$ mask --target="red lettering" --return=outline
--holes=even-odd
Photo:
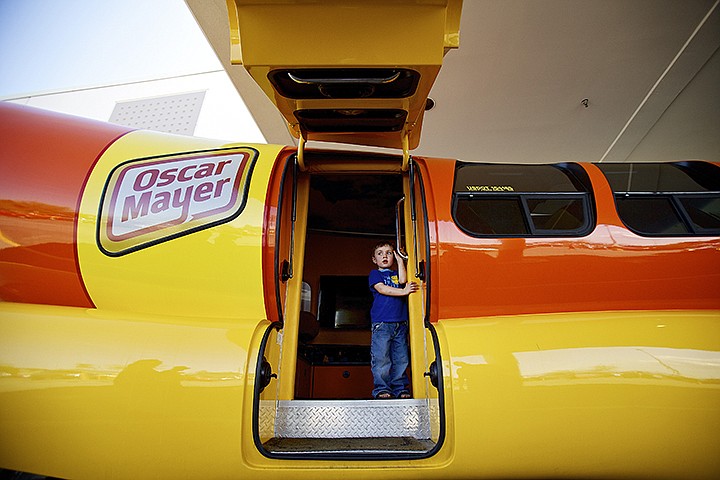
[[[222,173],[222,171],[226,165],[232,163],[232,160],[226,160],[218,163],[215,171],[215,175],[218,175]]]
[[[164,186],[168,185],[174,181],[176,177],[175,173],[177,170],[177,168],[172,168],[163,171],[159,176],[161,181],[157,183],[157,186]]]
[[[193,198],[195,202],[199,202],[204,201],[210,199],[210,194],[215,186],[210,182],[206,182],[197,186],[194,193]]]
[[[128,221],[130,218],[134,219],[139,216],[147,216],[151,198],[151,192],[145,192],[137,199],[136,195],[131,195],[125,198],[125,201],[123,205],[121,220],[123,222]]]
[[[155,200],[151,207],[151,213],[159,213],[168,209],[170,206],[171,195],[170,192],[160,192],[155,196]]]
[[[214,197],[218,197],[221,196],[223,187],[225,184],[230,182],[232,180],[229,178],[224,178],[226,179],[217,180],[215,188]]]
[[[195,179],[204,178],[213,175],[213,171],[215,167],[215,165],[211,163],[201,164],[194,176]]]
[[[174,208],[178,208],[183,207],[183,211],[184,210],[188,209],[191,201],[193,186],[191,185],[185,189],[185,196],[181,197],[183,189],[179,188],[173,191],[172,205]]]
[[[181,169],[178,175],[178,180],[181,181],[188,181],[192,179],[192,176],[188,176],[186,175],[188,171],[197,168],[197,166],[195,165],[190,165]]]
[[[153,186],[157,180],[159,174],[159,170],[155,169],[150,169],[142,172],[137,176],[134,182],[133,188],[135,191],[139,191],[147,189]],[[143,185],[143,179],[149,174],[149,178],[146,185]]]

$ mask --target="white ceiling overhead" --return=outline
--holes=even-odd
[[[436,107],[426,112],[420,144],[413,155],[455,158],[472,161],[514,163],[550,163],[570,161],[661,161],[702,158],[720,163],[720,7],[717,0],[464,0],[458,49],[449,52],[431,93]],[[228,25],[225,0],[187,0],[188,4],[269,143],[294,144],[282,117],[241,66],[230,66]]]

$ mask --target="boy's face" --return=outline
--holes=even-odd
[[[393,248],[389,245],[384,245],[377,248],[374,252],[372,258],[373,263],[377,265],[379,269],[380,268],[391,268],[394,263],[394,259]]]

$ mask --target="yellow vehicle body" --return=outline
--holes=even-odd
[[[584,228],[505,235],[479,232],[483,222],[464,224],[458,203],[495,200],[498,192],[523,201],[555,192],[478,182],[471,176],[493,167],[443,159],[408,157],[418,137],[426,98],[447,49],[458,47],[460,1],[327,2],[227,1],[233,60],[242,63],[274,102],[299,140],[299,146],[249,145],[139,131],[8,104],[0,106],[0,469],[71,479],[394,478],[717,478],[720,468],[720,233],[711,226],[676,235],[644,235],[622,221],[612,183],[595,164],[554,165],[580,186],[568,194],[583,203]],[[370,396],[369,324],[342,324],[339,306],[323,317],[325,285],[352,277],[366,283],[372,245],[390,233],[407,259],[408,275],[421,289],[408,297],[411,399],[375,400]],[[357,433],[337,420],[326,422],[334,434],[295,433],[283,423],[294,407],[307,417],[318,404],[326,421],[332,408],[357,408],[371,424],[377,408],[413,407],[423,420],[411,416]],[[396,155],[340,150],[304,150],[305,140],[331,140],[404,149]],[[405,74],[419,80],[414,93],[401,97],[347,97],[347,92],[378,92]],[[693,176],[696,171],[715,181],[720,166],[698,161],[654,166]],[[293,43],[295,24],[322,31],[322,47]],[[367,118],[342,131],[330,128],[335,114]],[[373,113],[382,109],[404,112],[388,131]],[[283,97],[283,84],[304,92],[313,83],[309,98]],[[533,185],[541,174],[515,166],[523,183]],[[376,22],[389,36],[356,38]],[[702,184],[691,198],[714,199],[718,192]],[[401,47],[403,37],[418,36],[415,50]],[[408,433],[416,422],[428,427],[415,437]],[[287,75],[273,85],[268,76],[276,70]],[[314,98],[326,92],[342,92],[338,98]],[[402,428],[402,434],[384,433],[389,426]],[[309,334],[305,314],[316,317]],[[394,21],[404,11],[410,24]]]
[[[256,452],[249,434],[253,355],[246,347],[256,342],[260,325],[252,319],[215,320],[78,311],[72,308],[3,304],[3,339],[5,357],[20,358],[36,368],[3,380],[2,399],[3,467],[70,478],[280,478],[289,474],[296,478],[365,478],[369,475],[407,479],[423,475],[434,478],[534,478],[538,472],[553,472],[557,478],[577,478],[587,471],[603,478],[713,478],[718,463],[707,463],[716,453],[718,420],[716,396],[717,380],[708,384],[702,373],[717,362],[716,344],[708,338],[707,350],[694,358],[708,360],[705,366],[681,359],[682,370],[672,377],[663,374],[662,356],[649,367],[646,361],[659,351],[667,358],[688,358],[684,348],[669,349],[663,339],[674,329],[673,320],[696,322],[700,338],[717,322],[717,314],[649,313],[611,313],[469,320],[440,323],[452,355],[447,363],[451,392],[448,440],[439,458],[412,462],[287,461],[265,459]],[[656,330],[659,347],[630,345],[602,348],[581,346],[590,322],[597,331],[615,335],[614,324],[640,316],[647,329]],[[520,324],[529,331],[541,329],[549,344],[543,349],[506,336]],[[523,360],[531,362],[534,355],[545,358],[548,371],[524,372]],[[598,462],[619,454],[633,457],[631,462]],[[68,358],[67,364],[46,365],[47,359]],[[596,364],[581,360],[582,352],[590,350]],[[495,338],[481,346],[468,338]],[[553,365],[562,365],[563,371],[552,371]],[[576,371],[567,368],[575,358]],[[35,351],[38,358],[25,358]]]
[[[293,136],[304,140],[330,141],[397,148],[414,149],[418,145],[427,98],[447,52],[459,46],[459,31],[462,2],[458,0],[419,1],[411,0],[377,1],[346,1],[304,2],[227,0],[232,64],[243,66],[273,102],[284,117]],[[374,78],[391,78],[401,70],[419,73],[417,86],[402,95],[374,95],[366,90],[355,95],[344,92],[336,95],[332,89],[342,79],[344,87],[376,85]],[[273,73],[289,71],[302,78],[290,83],[323,83],[316,80],[339,68],[341,75],[330,77],[331,83],[321,87],[322,94],[307,97],[286,94],[273,79]],[[327,118],[337,123],[351,122],[349,127],[327,131],[309,126],[310,119],[304,121],[300,114],[308,112],[334,112],[338,115]],[[405,113],[405,119],[389,132],[370,126],[388,119],[372,115],[379,111]],[[313,72],[308,80],[301,77],[302,72]],[[366,116],[369,120],[351,121]]]
[[[445,418],[442,445],[429,458],[267,458],[252,440],[253,400],[259,344],[270,323],[261,257],[274,223],[268,221],[267,195],[282,148],[264,145],[229,145],[146,132],[129,132],[102,153],[87,178],[76,221],[77,261],[92,307],[54,305],[5,301],[0,306],[2,340],[0,394],[1,467],[65,478],[338,478],[417,478],[577,477],[712,478],[720,467],[717,452],[720,421],[718,309],[688,309],[589,311],[433,319],[442,354]],[[160,241],[126,254],[111,256],[99,249],[98,221],[114,169],[143,159],[229,156],[239,151],[257,152],[243,212],[225,223]],[[42,237],[42,218],[4,216],[3,235],[17,247]],[[285,373],[270,382],[270,396],[293,398],[286,371],[295,371],[294,362],[268,351],[272,365]],[[4,256],[4,285],[23,279]],[[411,351],[423,351],[427,337],[419,329],[411,334]],[[418,358],[412,388],[423,390],[425,364]],[[287,325],[282,331],[286,339],[298,334],[292,319],[294,306],[285,312]],[[296,248],[305,242],[306,216],[298,213]],[[34,226],[29,237],[14,229],[11,218]],[[287,297],[300,296],[298,276],[288,283]],[[315,170],[359,168],[359,164],[316,165]],[[308,187],[298,187],[299,212],[307,201]],[[445,189],[429,176],[427,190]],[[424,309],[417,296],[410,311]],[[50,279],[51,268],[33,273]],[[271,333],[269,344],[281,342],[277,334]]]

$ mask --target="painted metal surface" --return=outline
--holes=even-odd
[[[413,0],[379,1],[327,1],[323,3],[284,1],[250,2],[242,0],[231,0],[227,2],[229,20],[230,60],[234,65],[242,65],[286,119],[291,134],[297,138],[400,148],[416,148],[419,142],[421,127],[428,95],[447,51],[458,47],[462,0],[419,2]],[[378,83],[360,71],[389,72],[370,76],[391,77],[400,70],[420,73],[418,85],[411,93],[385,96],[373,95]],[[288,81],[295,86],[319,87],[318,95],[290,95],[272,81],[273,74],[288,71],[302,79]],[[308,127],[307,117],[325,119],[318,128]],[[373,116],[382,111],[392,113],[391,117]],[[364,116],[374,119],[372,123],[358,122]],[[298,36],[298,28],[313,34]],[[404,116],[398,124],[393,121],[401,112]],[[385,127],[384,122],[391,122],[392,128]],[[309,77],[301,72],[312,72]],[[334,116],[324,117],[332,112]]]
[[[0,307],[1,350],[0,354],[0,464],[3,468],[49,475],[60,478],[206,478],[243,470],[242,456],[238,454],[247,360],[247,340],[252,334],[257,319],[239,317],[232,320],[138,314],[123,311],[2,303]]]
[[[244,313],[259,319],[265,318],[260,261],[265,197],[269,174],[280,147],[231,145],[209,140],[139,131],[130,133],[124,128],[3,103],[2,179],[1,274],[0,293],[4,301],[112,309],[135,312],[211,317],[237,315],[238,305],[243,305]],[[189,182],[181,182],[182,175],[201,172],[200,166],[216,159],[228,159],[235,155],[249,156],[242,178],[232,187],[245,196],[243,205],[233,205],[221,216],[202,218],[203,210],[186,212],[183,206],[174,210],[186,216],[187,231],[182,232],[183,225],[153,224],[160,201],[155,197],[144,206],[150,213],[135,220],[153,227],[156,237],[149,240],[149,249],[133,244],[110,253],[103,243],[107,215],[100,215],[104,194],[109,198],[114,168],[146,162],[172,162],[178,178],[173,184],[166,178],[165,185],[168,203],[181,202],[197,204],[216,190],[204,193],[198,188],[193,195]],[[220,175],[196,180],[220,187]],[[120,204],[118,213],[136,218],[142,212],[125,212]],[[41,142],[28,136],[31,130],[41,137]],[[137,195],[154,193],[153,188],[145,188]],[[183,167],[182,160],[188,158],[196,161]],[[177,183],[177,191],[166,190]]]
[[[196,139],[89,125],[82,130],[97,133],[100,139],[86,150],[62,155],[73,160],[68,174],[31,174],[62,163],[41,149],[17,164],[23,146],[44,144],[40,133],[67,136],[73,120],[2,106],[3,126],[16,115],[28,123],[50,121],[32,140],[3,132],[1,165],[15,180],[1,180],[3,201],[29,201],[36,193],[45,205],[65,208],[77,230],[67,228],[66,219],[38,215],[27,203],[13,215],[3,212],[0,270],[3,296],[0,312],[0,466],[64,478],[298,478],[356,478],[579,477],[714,478],[720,470],[718,431],[720,427],[720,319],[717,239],[648,239],[627,233],[611,207],[612,195],[598,171],[587,165],[596,195],[598,225],[589,236],[574,240],[484,240],[467,237],[454,226],[449,212],[453,161],[421,159],[430,220],[432,312],[445,360],[447,439],[437,456],[417,461],[364,461],[274,460],[261,456],[250,437],[252,392],[259,339],[272,318],[267,257],[268,237],[274,233],[275,211],[268,202],[280,184],[281,147],[232,145]],[[258,152],[245,207],[237,217],[118,256],[104,254],[98,246],[98,213],[108,179],[117,165],[150,157],[181,158],[207,151],[235,152],[247,146]],[[63,244],[61,255],[35,255],[43,242]],[[60,292],[53,302],[32,292],[29,288]],[[42,234],[47,224],[59,230],[46,238]]]
[[[79,271],[75,240],[79,201],[88,173],[104,150],[117,139],[129,132],[128,128],[81,119],[2,102],[0,106],[0,175],[0,257],[1,266],[0,300],[84,307],[92,307],[93,303],[87,294]],[[36,288],[41,284],[52,288]]]
[[[720,240],[716,237],[642,237],[629,231],[618,217],[610,187],[601,172],[593,164],[581,164],[592,181],[596,211],[596,225],[589,235],[577,238],[473,238],[462,232],[452,219],[451,204],[455,162],[427,161],[428,177],[431,184],[436,215],[432,228],[437,236],[435,261],[439,270],[435,287],[438,292],[434,302],[439,307],[438,318],[466,318],[475,316],[578,311],[669,309],[720,309]]]
[[[0,464],[3,468],[47,474],[62,478],[199,477],[211,472],[226,472],[241,469],[242,457],[237,453],[250,338],[265,316],[260,264],[264,202],[269,173],[280,147],[227,145],[220,142],[146,132],[131,132],[114,126],[2,104],[2,187],[3,213],[0,276],[4,302],[0,303],[0,437]],[[101,203],[114,167],[147,159],[171,159],[233,154],[250,149],[258,153],[250,177],[245,205],[238,214],[141,249],[114,256],[101,251],[99,238]],[[196,452],[178,463],[177,456],[189,450]],[[217,462],[216,453],[226,457],[229,462]],[[18,124],[22,135],[7,126]],[[202,192],[193,201],[206,199]],[[79,453],[88,461],[76,460]]]
[[[439,322],[451,352],[448,367],[451,371],[453,427],[456,440],[454,447],[458,471],[473,472],[482,477],[534,478],[540,471],[555,478],[580,478],[589,475],[605,478],[713,478],[720,469],[718,429],[720,425],[720,321],[718,311],[639,311],[507,316],[460,319]]]
[[[98,307],[125,310],[128,299],[132,299],[132,309],[149,313],[207,317],[233,317],[239,314],[258,319],[265,318],[260,261],[265,196],[268,176],[279,147],[263,146],[224,145],[187,137],[169,137],[147,132],[138,132],[114,144],[100,160],[90,176],[81,207],[81,217],[88,219],[78,229],[80,263],[89,291]],[[111,256],[102,252],[97,245],[98,229],[103,227],[102,218],[96,222],[104,190],[114,168],[130,159],[151,158],[158,160],[197,158],[198,165],[211,161],[219,162],[238,154],[258,156],[249,175],[250,182],[245,193],[247,198],[239,214],[231,213],[218,224],[211,222],[175,236],[172,230],[156,244],[121,256]]]

